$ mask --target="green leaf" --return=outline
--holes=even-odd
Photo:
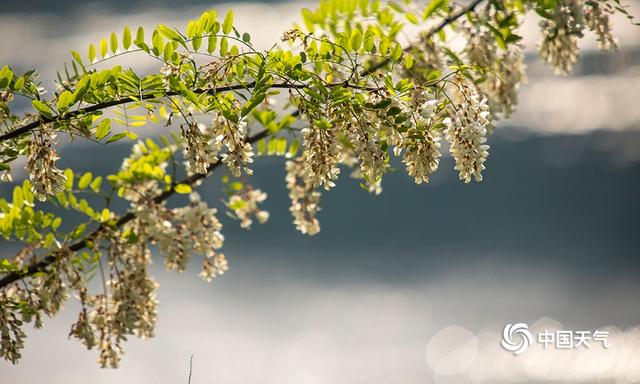
[[[144,35],[144,31],[143,27],[139,27],[137,30],[136,34],[136,38],[134,42],[137,46],[144,44],[144,39],[145,41]]]
[[[93,63],[96,59],[96,49],[94,44],[90,44],[88,51],[88,56],[90,63]]]
[[[164,47],[164,43],[161,34],[156,31],[154,31],[152,38],[153,51],[156,56],[160,56],[160,55],[163,51]]]
[[[215,51],[217,43],[217,36],[215,35],[210,35],[208,38],[208,45],[207,50],[209,54],[211,54]]]
[[[257,154],[260,156],[262,156],[266,154],[266,144],[265,139],[262,139],[258,141],[257,146]]]
[[[114,33],[112,33],[110,39],[110,45],[112,53],[116,54],[118,47],[118,42],[117,35]]]
[[[100,176],[98,176],[91,182],[90,187],[94,192],[99,192],[100,190],[101,185],[102,181],[102,177]]]
[[[53,111],[49,105],[39,100],[32,100],[32,104],[35,109],[39,111],[42,115],[50,119],[53,117]]]
[[[402,56],[403,52],[402,47],[398,44],[396,44],[392,53],[392,58],[394,61],[398,61]]]
[[[164,50],[164,54],[163,54],[165,61],[169,62],[171,61],[175,51],[174,47],[173,42],[170,41],[166,43]],[[194,48],[197,52],[197,48],[195,48],[195,39],[194,41]]]
[[[9,67],[5,65],[0,71],[0,88],[4,88],[8,86],[11,82],[13,78],[14,74],[13,73]]]
[[[61,113],[65,112],[74,101],[74,97],[72,93],[67,90],[65,90],[58,96],[57,107],[60,112]]]
[[[350,41],[350,45],[352,50],[357,51],[361,46],[363,40],[363,36],[361,31],[360,30],[356,28],[351,32]]]
[[[312,11],[307,8],[303,8],[301,11],[301,14],[303,18],[303,21],[308,30],[311,32],[314,30],[315,19],[315,15]]]
[[[222,24],[222,30],[224,34],[228,34],[231,32],[233,25],[233,16],[234,18],[233,11],[229,10],[226,15]]]
[[[72,49],[71,54],[75,61],[83,67],[84,67],[84,65],[82,61],[82,59],[79,53],[73,50]]]
[[[193,50],[197,52],[200,47],[202,43],[202,37],[198,36],[198,37],[193,38],[192,42]]]
[[[264,93],[260,93],[262,94],[255,95],[252,98],[249,103],[246,104],[242,109],[241,113],[241,117],[243,117],[247,115],[257,106],[265,100],[266,94]]]
[[[128,26],[125,26],[124,28],[122,41],[123,47],[126,51],[127,50],[130,48],[131,44],[131,32]]]
[[[415,25],[419,24],[419,21],[416,15],[412,13],[406,13],[405,16],[409,22],[410,22]]]
[[[107,41],[104,37],[100,42],[100,53],[103,59],[104,58],[107,56],[108,50]]]
[[[62,223],[62,219],[59,217],[58,217],[54,219],[51,225],[51,226],[53,230],[57,230],[60,226]]]
[[[405,66],[407,69],[411,69],[413,67],[414,63],[414,59],[412,55],[408,54],[405,58]]]
[[[192,189],[190,185],[186,184],[177,184],[174,189],[176,193],[181,194],[188,194],[192,192]]]
[[[444,5],[447,3],[447,0],[432,0],[425,8],[422,16],[423,20],[426,20]]]
[[[96,139],[100,140],[107,136],[109,134],[110,130],[110,119],[106,118],[99,123],[95,133]]]
[[[86,172],[80,179],[78,183],[78,187],[80,190],[84,190],[85,189],[90,185],[92,178],[92,173],[90,172]]]
[[[136,133],[128,131],[124,132],[125,137],[126,137],[131,140],[135,140],[139,137],[138,136]]]
[[[293,140],[293,141],[289,147],[286,157],[291,158],[295,157],[300,147],[300,142],[297,138]]]
[[[21,77],[17,78],[13,85],[13,89],[17,91],[21,90],[24,85],[25,79],[22,75]]]
[[[91,83],[90,75],[86,75],[81,78],[80,79],[77,84],[76,89],[74,92],[73,97],[74,103],[80,101],[84,96],[87,92],[90,87]]]
[[[169,28],[164,25],[160,25],[156,28],[161,34],[171,40],[176,41],[184,45],[184,39],[175,31]]]
[[[24,203],[24,200],[22,188],[20,186],[16,186],[13,191],[13,199],[12,201],[14,206],[21,209]]]
[[[108,208],[104,208],[101,213],[100,216],[100,220],[101,222],[105,222],[109,220],[110,218],[111,213]]]
[[[65,191],[69,191],[73,189],[74,179],[75,175],[72,169],[67,168],[66,170],[65,168],[64,174],[66,179],[65,186]]]
[[[403,7],[395,2],[391,1],[389,3],[388,1],[388,6],[396,11],[400,13],[404,13],[404,11]]]
[[[250,35],[249,34],[245,32],[242,36],[242,40],[246,43],[250,43],[251,39]]]
[[[121,132],[111,136],[106,142],[108,144],[113,142],[118,141],[126,137],[126,134]]]
[[[226,37],[223,37],[220,42],[220,56],[225,56],[228,52],[228,41]]]

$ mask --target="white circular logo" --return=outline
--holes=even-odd
[[[528,325],[525,323],[518,323],[514,324],[508,324],[504,327],[503,336],[501,343],[502,347],[509,351],[510,351],[517,355],[524,353],[533,342],[533,337],[531,333],[528,329]]]

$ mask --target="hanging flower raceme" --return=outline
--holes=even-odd
[[[543,39],[539,46],[539,53],[542,59],[552,65],[556,74],[566,74],[570,72],[577,59],[578,53],[578,38],[582,36],[582,31],[584,28],[584,18],[581,0],[560,0],[554,13],[552,19],[543,19],[540,24],[543,34]]]
[[[251,144],[246,141],[247,127],[246,121],[242,120],[237,123],[231,122],[220,115],[214,120],[213,127],[218,134],[223,136],[223,141],[227,151],[222,156],[222,161],[233,175],[237,177],[241,176],[243,173],[247,175],[252,175],[253,171],[248,167],[253,161],[254,153]]]
[[[259,223],[263,224],[269,219],[269,212],[264,210],[259,209],[259,204],[265,201],[267,197],[267,194],[259,189],[254,189],[250,188],[245,188],[241,191],[232,195],[226,203],[227,207],[233,211],[233,215],[239,220],[242,228],[249,229],[253,222],[253,216],[257,219]]]
[[[24,347],[24,340],[27,336],[22,329],[25,320],[18,315],[18,308],[21,302],[25,301],[25,293],[18,285],[14,285],[7,288],[0,290],[0,356],[9,361],[15,364],[21,357],[21,351]]]
[[[446,139],[450,145],[450,151],[455,160],[455,169],[459,171],[459,178],[466,183],[470,182],[473,176],[477,182],[482,180],[481,172],[485,169],[484,162],[488,156],[487,129],[490,123],[490,114],[486,99],[479,94],[475,86],[461,79],[457,79],[460,102],[453,105],[449,117],[443,120],[446,127],[445,131]]]
[[[340,158],[340,147],[336,139],[335,130],[332,129],[332,124],[323,120],[317,120],[310,125],[312,126],[302,129],[305,149],[302,156],[305,170],[304,179],[307,184],[314,188],[323,186],[325,190],[329,190],[334,186],[340,172],[338,165]]]
[[[491,108],[491,112],[494,117],[500,115],[504,117],[508,117],[515,111],[518,101],[518,92],[520,84],[527,82],[526,68],[522,51],[522,47],[513,44],[507,51],[501,51],[496,69],[496,73],[484,82],[479,85],[481,89],[488,97],[488,102]]]
[[[402,140],[395,148],[397,154],[403,151],[403,158],[402,160],[406,167],[407,173],[412,177],[417,184],[428,183],[432,173],[436,171],[438,167],[441,155],[440,151],[439,134],[435,129],[437,121],[438,105],[440,102],[429,93],[425,92],[418,92],[413,102],[417,105],[409,120],[411,124],[410,128],[403,133]]]
[[[615,39],[612,34],[612,24],[610,16],[613,12],[612,8],[607,8],[605,2],[598,0],[587,1],[585,5],[584,17],[586,26],[593,32],[596,34],[599,44],[599,48],[602,50],[614,49],[618,47]]]
[[[492,68],[498,59],[497,55],[498,49],[493,32],[483,25],[468,25],[465,28],[467,42],[464,51],[466,54],[469,61],[474,64],[487,69]]]
[[[192,123],[186,127],[182,127],[182,135],[185,140],[184,149],[184,158],[188,164],[188,169],[191,174],[206,174],[210,165],[218,161],[218,155],[222,149],[224,136],[220,135],[217,130],[212,127],[208,127],[203,124]]]
[[[306,168],[302,159],[291,160],[286,162],[286,170],[287,172],[285,180],[291,202],[290,211],[294,219],[293,223],[300,232],[304,234],[313,235],[320,231],[320,226],[319,222],[315,216],[320,209],[319,204],[321,193],[312,186],[306,182]]]
[[[363,179],[369,190],[377,194],[381,192],[380,184],[383,176],[389,168],[389,154],[381,147],[380,128],[380,123],[378,118],[373,114],[362,114],[364,115],[350,118],[342,131],[349,145],[345,145],[341,147],[342,153],[340,163],[352,168],[357,167],[357,171],[354,171],[351,176],[355,178]]]
[[[27,171],[30,178],[34,195],[41,201],[45,201],[48,196],[56,195],[64,190],[66,181],[63,171],[56,167],[56,162],[59,158],[56,151],[54,142],[55,136],[48,125],[43,125],[42,129],[34,134],[34,138],[29,147],[27,166]]]

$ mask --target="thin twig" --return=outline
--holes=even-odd
[[[59,253],[55,252],[44,257],[38,262],[29,266],[25,272],[20,273],[12,272],[0,279],[0,289],[24,277],[32,275],[43,270],[57,259]],[[472,11],[484,0],[475,0],[465,7],[445,19],[436,27],[427,33],[427,37],[432,36],[467,13]],[[86,237],[71,245],[67,249],[74,252],[84,248],[107,228],[102,224]],[[92,112],[112,106],[134,101],[130,97],[101,104],[97,104],[74,112],[74,115]],[[35,128],[45,121],[39,120],[27,125],[23,126],[0,137],[0,142],[7,139],[14,138]],[[219,161],[210,165],[205,174],[195,174],[178,183],[191,185],[205,178],[222,163]],[[212,90],[195,90],[200,93],[250,88],[252,84],[247,85],[233,85]],[[115,224],[118,228],[134,219],[137,215],[130,211],[119,218]],[[157,203],[163,202],[176,193],[173,188],[156,196],[153,201]],[[377,63],[365,71],[369,74],[389,64],[390,58]],[[249,143],[253,143],[267,136],[269,130],[265,130],[247,139]],[[289,83],[273,84],[272,88],[289,88],[303,87],[307,85],[296,85]],[[157,98],[154,94],[144,95],[141,99]],[[165,96],[170,96],[180,94],[177,92],[168,92]],[[335,86],[346,85],[343,83],[331,84],[328,86]],[[405,48],[405,52],[411,49],[415,46],[411,45]],[[64,118],[70,118],[67,113]],[[297,110],[294,115],[300,114]]]
[[[87,107],[49,118],[44,116],[40,115],[38,119],[32,122],[18,127],[4,134],[0,135],[0,142],[17,138],[31,131],[44,124],[60,121],[66,121],[78,116],[80,116],[112,107],[138,101],[181,95],[179,91],[168,91],[158,98],[158,92],[152,92],[135,97],[125,97],[115,100],[94,104]],[[254,82],[247,84],[235,84],[212,89],[206,88],[195,89],[193,92],[197,94],[202,94],[206,93],[213,94],[221,92],[237,90],[249,89],[255,86]],[[270,86],[270,88],[290,89],[297,88],[307,88],[308,84],[277,83]],[[371,87],[365,87],[354,84],[346,84],[342,82],[339,83],[327,84],[327,87],[334,87],[343,86],[356,89],[373,91],[375,89]]]
[[[57,259],[62,252],[54,252],[42,258],[43,259],[38,262],[29,266],[23,273],[12,272],[0,279],[0,289],[18,280],[23,277],[29,276],[43,270]],[[78,251],[84,248],[106,230],[110,228],[102,224],[97,228],[84,238],[68,246],[66,250],[74,252]],[[193,185],[198,181],[204,179],[223,163],[219,161],[210,165],[205,174],[195,174],[184,179],[176,184],[184,184]],[[113,227],[119,228],[136,218],[136,214],[130,211],[118,219]],[[173,187],[172,189],[165,191],[153,198],[153,203],[160,203],[177,193]],[[246,142],[254,143],[268,135],[268,130],[264,130],[248,138]]]
[[[458,12],[454,13],[446,18],[439,24],[433,29],[428,32],[425,37],[427,39],[433,36],[438,33],[448,25],[459,19],[461,17],[470,12],[473,12],[478,5],[485,0],[474,0],[465,7],[461,8]],[[365,76],[370,74],[380,69],[385,66],[391,62],[391,58],[387,58],[374,64],[368,68],[359,75]],[[404,48],[405,53],[415,48],[416,43],[413,43]]]

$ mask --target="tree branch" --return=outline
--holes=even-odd
[[[461,17],[470,12],[473,12],[478,5],[485,0],[474,0],[466,6],[462,8],[457,12],[452,14],[446,18],[441,21],[435,28],[431,30],[426,34],[426,38],[429,38],[438,33],[448,25],[459,19]],[[391,62],[391,58],[387,58],[374,64],[361,73],[361,76],[365,76],[370,74],[382,68]],[[416,43],[413,43],[404,48],[403,52],[407,52],[416,47]]]
[[[139,100],[145,100],[157,98],[155,94],[146,94],[136,100],[130,97],[126,97],[118,100],[112,100],[107,102],[95,104],[78,110],[66,113],[64,115],[51,118],[47,118],[42,116],[37,120],[19,127],[7,133],[0,135],[0,142],[12,139],[17,138],[35,129],[41,125],[61,120],[67,120],[76,116]],[[440,24],[427,33],[427,38],[434,35],[456,20],[468,13],[474,11],[477,6],[484,0],[474,0],[466,6],[462,8],[457,12],[442,20]],[[193,92],[198,94],[213,92],[220,92],[251,88],[254,84],[243,85],[239,84],[212,89],[198,89]],[[376,63],[361,73],[361,76],[366,76],[385,66],[392,61],[388,58]],[[304,88],[304,84],[299,86],[290,84],[274,84],[271,88]],[[180,93],[176,91],[166,92],[165,96],[178,96]],[[405,47],[404,51],[407,52],[415,47],[415,43]]]
[[[43,270],[57,259],[57,254],[53,253],[28,267],[25,273],[12,272],[0,279],[0,289],[22,278]],[[474,0],[465,7],[446,18],[437,26],[427,33],[427,37],[431,37],[450,24],[469,12],[473,11],[483,0]],[[134,101],[131,97],[93,105],[64,115],[65,120],[77,115],[91,112]],[[4,135],[0,136],[0,142],[17,137],[34,129],[43,123],[52,122],[56,119],[42,119],[23,126]],[[68,247],[69,250],[74,252],[84,248],[107,228],[101,225],[89,235]],[[194,174],[178,183],[191,185],[207,177],[222,163],[219,161],[210,165],[205,174]],[[195,93],[218,92],[250,88],[253,84],[246,85],[234,85],[213,89],[197,89]],[[386,59],[375,64],[363,72],[362,76],[368,75],[390,63],[391,59]],[[136,215],[132,212],[128,212],[117,220],[116,224],[118,228],[134,219]],[[164,201],[176,193],[174,188],[165,191],[154,198],[154,202],[159,203]],[[247,139],[249,143],[253,143],[267,136],[269,131],[265,130]],[[307,85],[298,85],[287,83],[273,84],[272,88],[303,88]],[[154,94],[142,95],[141,100],[157,98]],[[414,48],[415,44],[411,44],[404,49],[405,53]],[[174,96],[180,94],[177,92],[169,92],[165,96]],[[344,83],[328,84],[328,86],[338,86],[345,85]],[[293,113],[299,115],[299,110]],[[354,86],[360,89],[367,88]]]
[[[120,99],[99,103],[83,108],[50,118],[41,115],[39,119],[27,124],[21,126],[0,136],[0,142],[17,138],[35,129],[43,124],[50,123],[57,121],[66,121],[78,116],[116,106],[142,100],[156,99],[164,97],[177,96],[182,94],[177,91],[171,91],[158,98],[158,92],[145,94],[140,97],[124,97]],[[222,92],[235,90],[250,89],[254,87],[256,83],[252,83],[246,84],[236,84],[216,88],[198,89],[194,90],[194,93],[199,94],[207,93],[212,94]],[[272,84],[270,88],[289,89],[302,89],[308,86],[307,84],[294,84],[289,82]],[[332,87],[343,86],[356,89],[373,91],[380,89],[373,87],[367,87],[342,82],[338,83],[327,84],[327,87]]]
[[[12,272],[0,279],[0,289],[24,277],[32,275],[43,270],[57,259],[59,253],[55,252],[44,257],[39,261],[29,266],[26,271],[22,273]],[[100,234],[109,228],[101,224],[98,228],[82,239],[66,247],[66,249],[75,252],[84,248]],[[205,174],[195,174],[184,179],[175,184],[184,184],[193,185],[198,181],[204,179],[223,163],[219,161],[210,165]],[[119,228],[136,218],[136,214],[130,211],[123,215],[116,221],[115,226]],[[153,203],[161,203],[177,193],[173,187],[172,189],[165,191],[153,198]],[[268,130],[264,130],[246,139],[248,143],[254,143],[268,135]]]

